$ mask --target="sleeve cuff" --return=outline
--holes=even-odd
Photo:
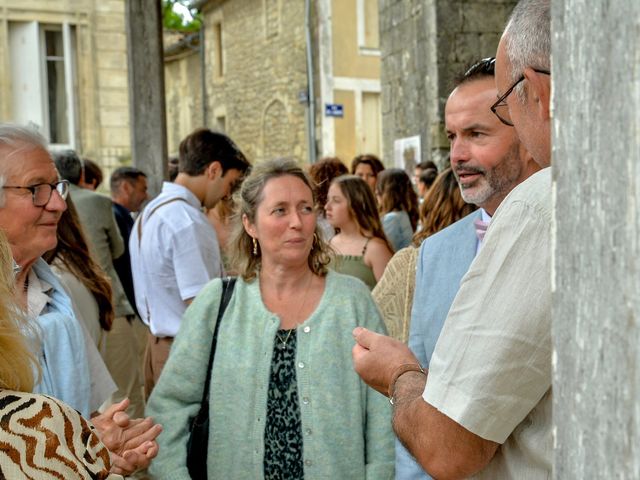
[[[503,419],[492,413],[482,409],[481,399],[475,398],[460,390],[453,385],[441,383],[434,375],[429,375],[422,397],[428,403],[442,413],[481,438],[501,444],[505,442],[513,430]]]

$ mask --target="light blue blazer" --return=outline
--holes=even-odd
[[[443,230],[427,238],[421,245],[417,265],[415,291],[411,318],[409,346],[423,367],[428,368],[437,341],[453,301],[459,289],[461,280],[468,270],[476,254],[478,242],[473,221],[481,218],[481,211],[477,210]],[[408,451],[396,439],[396,480],[430,479]]]

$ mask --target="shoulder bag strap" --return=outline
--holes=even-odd
[[[222,280],[222,284],[223,288],[220,305],[213,334],[207,372],[201,405],[201,409],[206,408],[208,412],[210,387],[210,383],[214,358],[216,349],[218,332],[221,320],[232,295],[237,277],[227,277]]]
[[[146,217],[147,220],[151,217],[156,210],[163,206],[176,201],[183,201],[188,203],[184,198],[178,197],[174,197],[162,202],[154,207],[149,213]],[[142,212],[136,221],[137,226],[138,240],[138,248],[141,248],[142,227],[144,212]],[[143,293],[147,316],[144,322],[151,322],[150,315],[150,310],[146,295],[146,292]]]
[[[147,221],[156,210],[165,205],[177,201],[183,201],[189,203],[184,199],[179,197],[175,197],[167,200],[159,204],[152,209],[147,216]],[[137,222],[138,244],[141,245],[142,229],[142,225],[143,215],[141,214]]]

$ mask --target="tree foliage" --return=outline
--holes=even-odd
[[[202,20],[200,14],[194,9],[190,8],[190,0],[163,0],[162,12],[163,16],[163,25],[165,29],[174,31],[187,32],[196,32],[202,27]],[[193,20],[186,19],[174,10],[174,4],[179,4],[183,5],[189,9],[193,17]]]

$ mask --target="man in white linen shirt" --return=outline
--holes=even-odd
[[[151,328],[144,360],[145,392],[148,397],[159,376],[168,356],[172,341],[179,329],[181,318],[189,303],[210,280],[224,274],[218,242],[215,231],[202,211],[201,207],[212,208],[220,200],[228,195],[249,167],[248,161],[232,140],[225,135],[206,129],[197,129],[185,138],[179,146],[179,172],[174,183],[164,182],[160,195],[148,204],[135,223],[129,243],[134,286],[137,308],[141,318]]]
[[[498,48],[496,64],[496,85],[501,98],[491,108],[504,124],[515,125],[521,141],[543,169],[515,188],[499,207],[487,232],[483,247],[463,281],[449,313],[431,361],[429,371],[420,371],[414,356],[403,344],[362,329],[355,329],[356,344],[353,353],[356,371],[373,387],[392,396],[394,403],[394,428],[398,436],[428,473],[437,478],[546,479],[551,477],[552,453],[551,418],[551,341],[550,260],[551,182],[550,166],[550,0],[523,0],[515,8]]]

